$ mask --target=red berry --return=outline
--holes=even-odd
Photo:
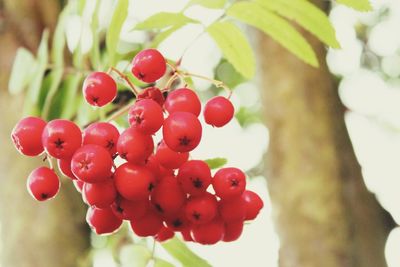
[[[134,58],[132,64],[132,72],[134,76],[143,81],[147,83],[151,83],[156,81],[164,75],[166,71],[166,63],[165,59],[160,52],[155,49],[145,49],[137,54]]]
[[[163,242],[168,240],[174,237],[175,234],[174,231],[173,231],[167,227],[163,226],[156,235],[155,238],[155,240],[159,242]]]
[[[118,167],[115,173],[114,179],[117,190],[123,197],[129,200],[135,200],[148,199],[151,191],[154,186],[155,180],[154,176],[150,170],[143,166],[135,165],[131,163],[125,163]]]
[[[63,175],[73,180],[75,180],[77,179],[72,172],[71,167],[71,158],[69,159],[58,159],[57,162],[59,169]]]
[[[36,156],[42,153],[44,149],[42,143],[42,136],[43,130],[46,126],[46,122],[40,118],[34,117],[26,117],[19,121],[13,129],[11,135],[12,140],[17,150],[22,154],[28,156]]]
[[[164,120],[163,113],[161,106],[156,102],[150,99],[144,99],[136,102],[129,111],[129,122],[132,128],[136,129],[143,134],[148,135],[154,134],[160,129],[162,125]]]
[[[246,213],[246,205],[244,201],[241,196],[226,200],[222,200],[218,203],[219,205],[219,213],[221,217],[221,219],[225,222],[239,221],[243,221],[245,219]]]
[[[185,193],[192,195],[199,195],[203,194],[211,183],[211,172],[209,167],[204,161],[200,160],[190,160],[183,164],[179,169],[178,173],[177,178],[183,189]]]
[[[97,207],[98,208],[106,208],[113,204],[116,198],[117,194],[113,179],[108,179],[108,180],[101,182],[95,184],[85,183],[83,187],[82,194],[84,200],[88,205]]]
[[[151,201],[156,209],[159,213],[167,216],[170,215],[179,213],[184,204],[186,200],[186,195],[184,194],[175,177],[171,176],[167,176],[162,178],[158,185],[154,189],[151,194]]]
[[[160,230],[163,226],[163,222],[161,218],[154,209],[148,209],[146,213],[142,218],[135,220],[131,220],[130,223],[131,227],[135,234],[141,237],[151,236],[155,236]]]
[[[194,91],[187,88],[180,88],[182,89],[177,89],[171,92],[166,99],[164,106],[170,115],[175,112],[189,112],[197,116],[200,114],[201,108],[201,103],[197,95]]]
[[[95,106],[101,107],[113,101],[117,94],[117,87],[116,83],[112,77],[108,74],[104,72],[94,72],[87,76],[83,84],[83,93],[86,100],[90,105]]]
[[[215,196],[207,192],[202,195],[198,196],[193,196],[189,198],[185,207],[185,212],[187,219],[191,222],[195,224],[203,224],[209,222],[214,219],[217,214],[217,209],[218,205]]]
[[[166,225],[171,229],[175,231],[182,231],[190,227],[191,223],[189,221],[186,217],[184,210],[182,209],[179,213],[171,216],[168,216],[165,220]]]
[[[111,175],[111,169],[113,165],[113,161],[110,155],[106,149],[98,145],[93,145],[89,144],[91,145],[86,145],[78,149],[73,156],[71,162],[71,169],[74,175],[79,179],[87,183],[95,183],[104,181],[108,179]]]
[[[224,242],[231,242],[236,240],[241,236],[243,229],[243,221],[239,220],[241,221],[235,221],[227,223],[225,223],[225,231],[223,239]]]
[[[213,179],[212,184],[217,196],[218,196],[222,199],[227,199],[237,197],[241,195],[245,191],[246,181],[245,174],[240,170],[236,168],[222,168],[215,174]]]
[[[147,199],[135,201],[131,201],[121,197],[118,197],[115,202],[111,205],[111,207],[115,215],[120,218],[124,220],[135,220],[139,219],[145,215],[150,206],[149,207],[149,202]]]
[[[191,235],[191,228],[187,228],[183,229],[182,231],[180,231],[182,235],[183,240],[187,242],[192,242],[194,241],[192,236]]]
[[[42,138],[42,142],[45,149],[47,153],[54,157],[58,159],[64,159],[71,158],[75,151],[81,146],[82,142],[82,136],[81,132],[79,128],[76,124],[71,121],[62,119],[57,119],[49,122],[46,126],[43,131]]]
[[[204,114],[205,122],[210,125],[217,127],[221,127],[225,125],[230,122],[230,121],[233,117],[234,113],[234,108],[232,104],[229,99],[226,98],[221,96],[216,96],[208,101],[205,106],[204,109]]]
[[[95,233],[99,235],[102,234],[107,234],[112,233],[118,230],[122,223],[122,220],[116,217],[112,211],[110,207],[104,209],[100,209],[95,207],[89,207],[88,212],[87,210],[86,220],[89,225]]]
[[[212,221],[204,224],[198,225],[193,226],[192,231],[192,235],[195,242],[205,245],[210,245],[215,244],[219,241],[223,239],[224,233],[224,226],[223,222],[219,219],[216,219]]]
[[[121,158],[125,159],[129,162],[137,164],[144,164],[146,159],[152,154],[154,147],[153,138],[149,135],[144,135],[137,130],[133,128],[128,128],[121,134],[118,140],[117,147],[117,151]]]
[[[245,203],[246,211],[246,215],[245,220],[252,220],[256,218],[260,210],[262,209],[264,205],[262,200],[259,195],[254,192],[246,189],[242,195],[242,197]]]
[[[73,183],[76,189],[79,193],[82,193],[82,190],[85,183],[83,181],[77,180],[73,180]]]
[[[156,87],[150,87],[146,88],[142,91],[141,91],[137,97],[137,101],[144,99],[151,99],[158,103],[161,107],[164,105],[165,99],[160,89]]]
[[[117,150],[116,146],[118,141],[119,135],[117,128],[113,125],[109,123],[105,122],[96,122],[88,126],[83,132],[83,143],[84,145],[88,144],[92,144],[99,145],[107,149],[111,155],[111,156],[115,155]]]
[[[31,172],[28,178],[27,182],[27,186],[28,190],[33,197],[38,201],[42,201],[53,198],[58,192],[60,187],[60,182],[58,177],[55,172],[51,169],[47,167],[38,167]]]
[[[185,112],[175,112],[170,115],[164,122],[163,129],[163,138],[168,147],[177,152],[188,152],[192,150],[197,147],[200,142],[202,134],[202,128],[200,123],[196,116],[191,113]]]
[[[180,167],[181,165],[187,161],[189,157],[189,153],[187,152],[180,153],[172,150],[166,145],[164,141],[161,141],[157,148],[155,156],[162,167],[169,169],[176,169]]]

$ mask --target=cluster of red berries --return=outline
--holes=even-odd
[[[246,189],[246,178],[244,173],[236,168],[221,168],[213,176],[207,163],[201,160],[189,160],[189,152],[199,145],[202,134],[202,125],[198,119],[201,109],[201,103],[196,93],[188,88],[182,88],[172,91],[165,99],[160,89],[153,87],[145,88],[138,96],[135,104],[130,108],[128,118],[131,126],[120,134],[115,126],[107,122],[94,122],[82,131],[74,122],[57,118],[47,123],[38,117],[28,117],[21,120],[12,131],[12,139],[18,151],[27,156],[37,156],[45,152],[48,157],[57,159],[59,170],[66,176],[73,180],[85,203],[89,205],[86,220],[93,230],[98,234],[112,233],[118,229],[124,220],[130,221],[131,229],[139,236],[154,236],[159,242],[173,237],[175,232],[181,232],[185,240],[206,244],[213,244],[221,240],[229,242],[235,240],[241,235],[244,221],[254,219],[264,205],[261,198],[255,193]],[[105,72],[95,72],[87,77],[83,86],[83,93],[88,103],[95,106],[103,106],[115,99],[117,88],[114,79]],[[166,60],[157,50],[149,49],[141,52],[134,58],[132,72],[139,79],[145,82],[155,82],[166,73]],[[60,189],[60,181],[53,168],[39,167],[29,174],[27,185],[29,191],[36,200],[43,201],[54,197]],[[203,112],[206,123],[221,128],[233,118],[234,109],[229,99],[219,96],[208,101]],[[153,135],[162,128],[163,140],[154,148]],[[114,162],[118,156],[126,162],[117,167]],[[211,184],[214,194],[207,191]],[[164,111],[169,115],[164,117]]]

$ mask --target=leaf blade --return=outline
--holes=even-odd
[[[369,0],[337,0],[338,3],[345,5],[354,9],[358,11],[364,11],[362,12],[372,11],[372,9],[373,9]]]
[[[35,59],[32,53],[28,50],[24,48],[19,48],[16,53],[16,54],[12,68],[11,74],[9,80],[8,88],[10,94],[14,95],[20,93],[27,87],[29,83],[32,79],[33,70],[36,63]]]
[[[181,13],[164,12],[160,12],[151,16],[145,20],[139,23],[135,26],[133,30],[148,30],[153,29],[160,30],[169,27],[182,24],[183,25],[189,23],[199,23],[199,21],[190,18]]]
[[[219,168],[223,166],[227,163],[227,159],[226,158],[216,157],[218,158],[206,159],[205,161],[209,167],[211,169],[215,169]]]
[[[224,7],[227,1],[225,0],[191,0],[187,5],[185,8],[185,9],[193,5],[199,5],[207,8],[214,9],[220,9]]]

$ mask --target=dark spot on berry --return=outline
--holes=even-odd
[[[97,104],[99,100],[99,97],[94,97],[93,95],[92,100],[93,102]]]
[[[107,140],[107,144],[106,148],[110,150],[115,146],[115,144],[113,140],[111,139],[109,140]]]
[[[88,170],[89,168],[89,166],[91,162],[86,160],[82,160],[80,163],[80,168],[83,169]]]
[[[180,145],[185,146],[190,145],[188,144],[192,141],[190,139],[185,136],[181,138],[179,138],[179,141]]]
[[[54,142],[54,143],[56,147],[57,148],[62,149],[63,147],[63,145],[64,141],[59,138]]]
[[[194,211],[192,215],[195,220],[199,220],[201,216],[201,214],[195,211],[195,213]]]
[[[124,159],[126,159],[127,153],[124,153],[120,154],[120,157]]]
[[[148,191],[152,191],[153,187],[154,189],[154,184],[152,183],[150,183],[148,187]]]
[[[134,120],[136,123],[137,124],[141,124],[141,123],[143,120],[141,116],[137,115],[135,115]]]
[[[163,209],[162,208],[159,204],[155,204],[155,206],[156,210],[162,213],[163,213]]]
[[[202,188],[203,186],[203,182],[197,177],[195,178],[191,178],[193,186],[196,188]]]
[[[177,228],[178,227],[182,226],[183,224],[183,222],[179,219],[177,219],[173,221],[172,224],[173,226]]]
[[[141,72],[139,72],[138,75],[139,78],[142,79],[146,76]]]
[[[48,197],[49,196],[45,193],[42,193],[41,196],[42,199],[47,199]]]
[[[239,181],[236,179],[231,179],[231,186],[235,187],[239,185]]]
[[[118,206],[117,207],[116,209],[118,213],[123,213],[124,209],[122,207]]]

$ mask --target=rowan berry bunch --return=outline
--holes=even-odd
[[[12,132],[12,139],[18,151],[27,156],[37,156],[44,153],[51,166],[47,167],[42,166],[32,171],[28,178],[27,187],[31,195],[38,201],[50,200],[59,192],[60,180],[51,163],[53,158],[57,159],[58,167],[61,173],[72,180],[82,196],[84,202],[89,205],[86,221],[97,234],[108,234],[117,231],[124,219],[129,222],[134,233],[139,236],[153,236],[160,242],[173,237],[176,232],[180,232],[185,240],[206,244],[214,244],[221,240],[227,242],[237,240],[242,232],[245,221],[255,219],[263,205],[261,198],[255,193],[246,189],[246,177],[242,171],[233,167],[219,169],[213,176],[205,160],[190,159],[190,152],[199,145],[202,135],[202,126],[198,118],[201,112],[201,103],[195,91],[185,87],[173,90],[169,88],[175,78],[188,75],[172,66],[173,73],[165,88],[149,87],[139,91],[133,85],[126,76],[115,69],[111,69],[127,81],[136,95],[136,102],[129,107],[128,119],[130,127],[120,133],[114,125],[108,122],[95,122],[81,130],[72,120],[56,119],[48,122],[36,117],[27,117],[18,122]],[[117,94],[117,84],[109,72],[93,72],[84,80],[83,93],[86,100],[90,105],[101,107],[113,101]],[[145,83],[154,83],[165,75],[168,63],[156,49],[146,49],[137,54],[132,63],[132,74]],[[215,127],[223,127],[233,118],[234,108],[229,99],[219,95],[209,100],[204,107],[203,114],[206,123]],[[162,139],[155,147],[153,137],[157,131],[162,131]],[[114,162],[119,157],[125,162],[117,167]],[[170,92],[165,99],[163,92]]]

